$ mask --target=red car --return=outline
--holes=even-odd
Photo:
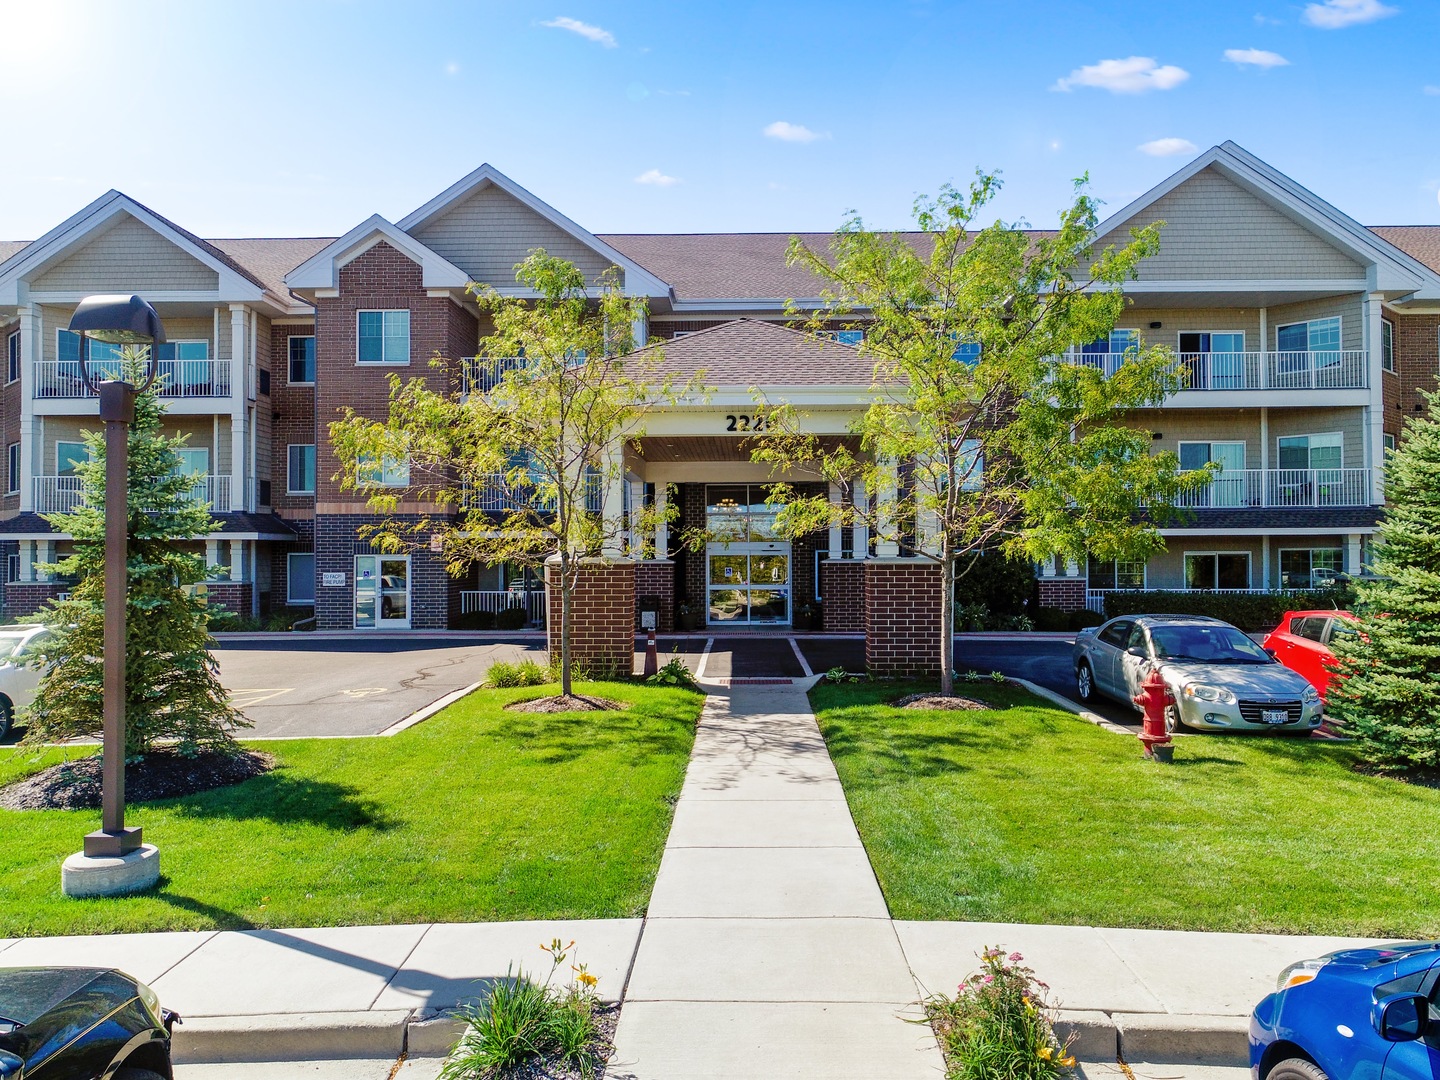
[[[1323,701],[1329,683],[1334,676],[1327,668],[1336,658],[1328,645],[1336,633],[1352,632],[1353,614],[1347,611],[1331,610],[1286,612],[1279,624],[1262,643],[1280,662],[1304,677],[1316,689]]]

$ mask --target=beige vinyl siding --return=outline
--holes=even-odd
[[[1129,228],[1164,220],[1158,254],[1140,263],[1139,280],[1290,279],[1363,279],[1365,269],[1353,259],[1210,167],[1143,209],[1138,215],[1099,241],[1097,249],[1129,242]]]
[[[1129,424],[1161,435],[1151,443],[1154,452],[1170,451],[1178,454],[1180,442],[1246,442],[1246,469],[1262,469],[1260,409],[1224,410],[1166,409],[1162,411],[1148,410],[1132,414]],[[1271,469],[1278,469],[1277,439],[1283,436],[1321,434],[1340,432],[1343,438],[1343,468],[1364,468],[1364,411],[1362,407],[1308,408],[1273,408],[1268,411],[1268,464]]]
[[[1278,468],[1278,450],[1276,440],[1285,436],[1312,435],[1340,432],[1343,440],[1342,468],[1361,468],[1365,466],[1363,410],[1358,408],[1317,409],[1297,409],[1271,410],[1269,416],[1270,458],[1271,468]]]
[[[465,271],[475,280],[501,288],[515,286],[515,265],[524,260],[532,249],[544,248],[548,253],[568,259],[593,279],[609,267],[610,262],[503,190],[492,185],[480,189],[436,219],[415,232],[415,238]]]
[[[34,291],[71,291],[100,292],[111,291],[214,290],[218,288],[218,273],[133,217],[121,214],[113,227],[93,238],[83,247],[45,270],[29,283]]]
[[[1266,344],[1266,349],[1276,350],[1277,328],[1283,325],[1337,316],[1342,317],[1341,332],[1341,347],[1345,349],[1360,349],[1364,347],[1363,298],[1360,294],[1307,301],[1268,308],[1267,316],[1269,340]]]
[[[1146,586],[1150,589],[1182,589],[1186,587],[1184,564],[1185,552],[1247,552],[1250,556],[1250,572],[1249,587],[1259,588],[1262,576],[1261,559],[1261,538],[1252,536],[1230,537],[1223,536],[1179,537],[1166,537],[1167,550],[1146,562]]]
[[[214,438],[216,427],[211,416],[181,417],[168,417],[163,429],[168,436],[188,435],[187,446],[191,448],[205,448],[210,450],[210,475],[225,474],[230,471],[231,450],[230,421],[225,415],[219,418],[219,442],[217,447]],[[43,442],[40,475],[54,475],[58,474],[57,442],[82,442],[84,431],[98,432],[101,426],[97,417],[47,416],[43,418]]]
[[[214,341],[214,323],[211,317],[186,317],[162,316],[168,341],[207,341],[210,345],[210,355],[212,359],[221,356]],[[42,344],[43,359],[53,361],[58,359],[58,330],[63,330],[68,326],[74,310],[73,306],[43,305],[41,311],[43,321]],[[223,316],[228,320],[228,311],[223,311]]]

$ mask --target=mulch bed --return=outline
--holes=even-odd
[[[931,693],[918,693],[905,696],[893,702],[892,706],[903,708],[953,710],[992,710],[994,705],[963,696],[943,696]]]
[[[551,696],[510,703],[504,707],[508,710],[544,713],[554,713],[580,711],[614,711],[627,709],[629,704],[597,696],[572,695]]]
[[[535,1059],[512,1069],[502,1071],[497,1076],[497,1080],[601,1080],[605,1077],[608,1060],[614,1050],[614,1037],[619,1015],[619,1005],[597,1008],[595,1015],[598,1039],[595,1049],[600,1062],[588,1078],[579,1069],[547,1059]]]
[[[233,754],[206,752],[189,759],[166,749],[149,752],[140,762],[125,765],[125,801],[142,802],[179,797],[239,783],[270,771],[276,763],[270,754],[244,750]],[[47,809],[91,809],[101,807],[101,757],[93,756],[55,765],[0,789],[0,808],[14,810]]]

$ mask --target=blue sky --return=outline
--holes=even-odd
[[[1202,3],[1025,0],[784,3],[423,2],[304,0],[226,5],[164,0],[0,0],[7,49],[0,80],[8,120],[0,181],[0,238],[32,239],[113,186],[206,236],[336,235],[376,211],[395,221],[486,160],[593,231],[831,230],[852,207],[875,226],[904,227],[914,197],[984,168],[1002,170],[1006,185],[993,214],[1045,227],[1068,198],[1070,179],[1088,170],[1095,194],[1117,209],[1210,145],[1231,138],[1366,224],[1440,223],[1440,5],[1431,0],[1208,0]]]

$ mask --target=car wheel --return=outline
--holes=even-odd
[[[1166,734],[1173,735],[1179,733],[1187,727],[1180,718],[1177,705],[1168,705],[1165,710],[1164,719]]]
[[[1089,664],[1082,661],[1076,671],[1076,682],[1077,694],[1082,702],[1090,703],[1095,699],[1096,693],[1092,670]]]
[[[13,704],[7,699],[0,696],[0,739],[6,738],[9,734],[13,725]]]
[[[1283,1061],[1276,1065],[1267,1075],[1267,1080],[1329,1080],[1328,1074],[1318,1066],[1308,1060],[1297,1058],[1291,1058]]]

